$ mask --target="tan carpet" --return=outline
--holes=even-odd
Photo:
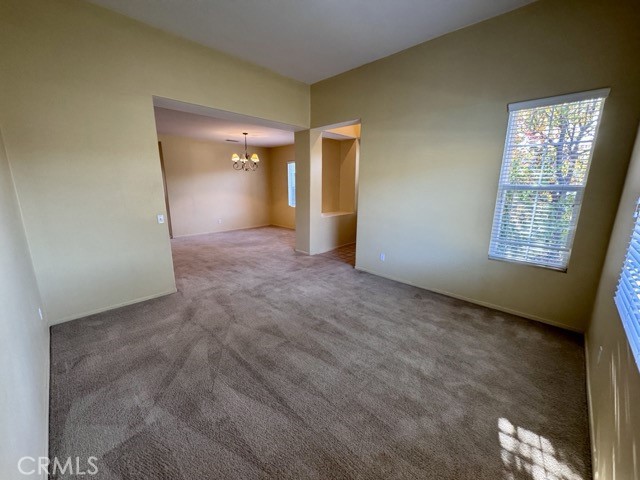
[[[99,475],[84,478],[117,479],[488,479],[590,479],[590,461],[582,336],[356,271],[350,265],[320,256],[311,257],[293,253],[293,232],[275,227],[177,239],[173,241],[178,294],[52,327],[50,455],[60,457],[98,457]]]

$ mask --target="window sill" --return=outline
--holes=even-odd
[[[567,268],[558,267],[532,263],[518,260],[514,260],[506,258],[491,256],[490,254],[487,259],[491,260],[509,263],[538,268],[549,270],[561,273],[567,273]]]

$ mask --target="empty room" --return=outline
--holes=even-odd
[[[0,479],[311,479],[640,480],[640,7],[636,0],[410,0],[358,2],[183,0],[0,0]]]

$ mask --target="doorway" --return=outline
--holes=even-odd
[[[227,232],[273,226],[295,232],[295,211],[296,207],[294,127],[256,118],[166,99],[154,98],[154,113],[158,138],[158,149],[165,196],[166,218],[173,247],[180,238],[222,234]],[[295,245],[295,236],[283,235],[276,238],[292,238],[291,247]]]
[[[357,232],[357,213],[361,126],[360,122],[352,122],[345,124],[323,127],[320,138],[321,148],[317,149],[320,154],[321,185],[320,192],[320,211],[315,223],[315,230],[321,239],[316,244],[319,251],[325,257],[355,266],[356,262]]]

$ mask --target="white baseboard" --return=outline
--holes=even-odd
[[[491,308],[495,310],[529,319],[578,333],[585,333],[574,327],[552,320],[505,307],[449,292],[433,288],[427,288],[413,283],[407,280],[393,277],[356,265],[354,269],[412,286],[460,300],[486,307]]]
[[[52,326],[70,321],[76,320],[82,318],[96,314],[108,311],[146,301],[176,293],[178,289],[174,289],[156,294],[151,295],[112,305],[76,314],[57,320],[53,320],[49,322],[49,326]]]

